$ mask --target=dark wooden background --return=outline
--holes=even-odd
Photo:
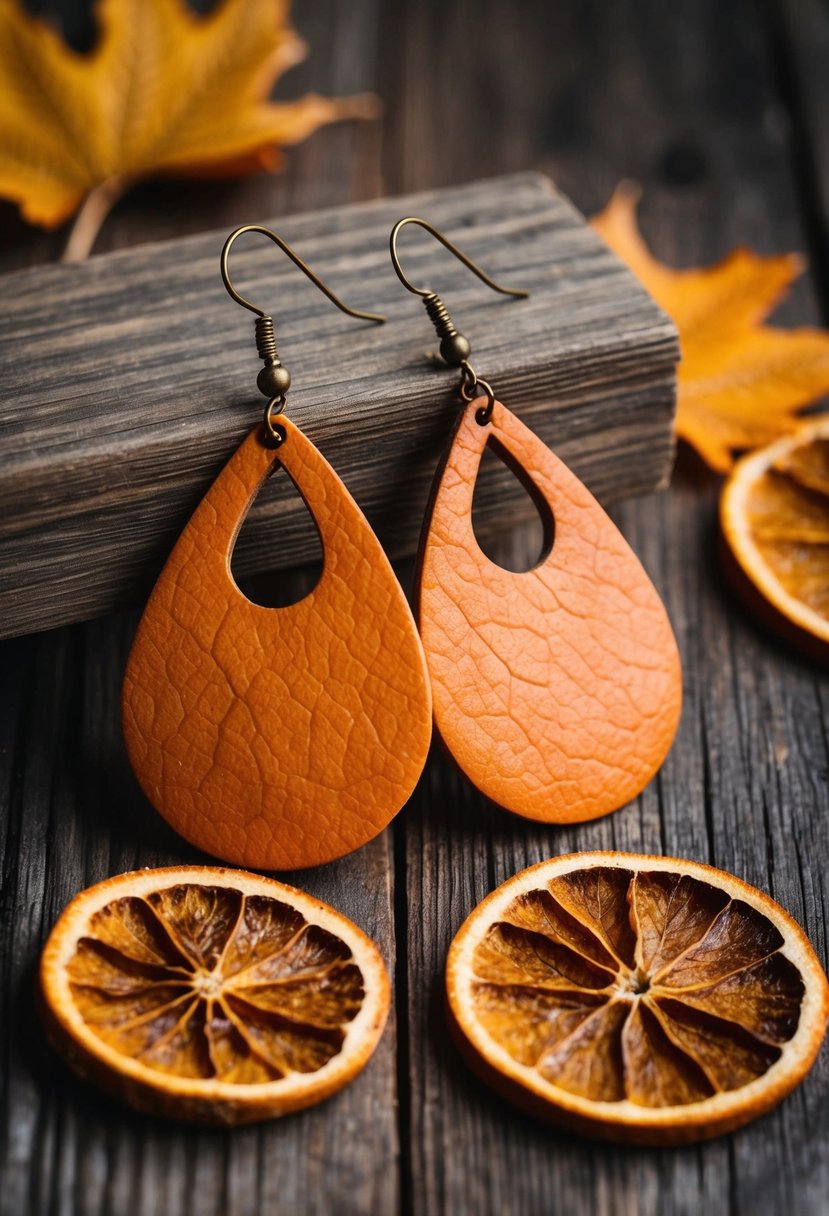
[[[825,1051],[809,1078],[777,1111],[744,1131],[705,1146],[660,1152],[616,1149],[558,1135],[511,1110],[468,1074],[447,1041],[441,1014],[441,971],[449,939],[477,899],[522,866],[558,852],[599,847],[674,853],[721,865],[771,893],[800,921],[826,960],[829,832],[826,677],[754,628],[720,586],[714,558],[715,481],[685,454],[668,493],[619,508],[617,518],[665,596],[684,658],[686,687],[682,729],[661,774],[633,805],[594,825],[559,830],[526,825],[483,802],[436,751],[409,807],[382,838],[344,862],[299,876],[302,885],[339,906],[378,940],[396,976],[396,1014],[372,1063],[359,1080],[327,1105],[288,1120],[232,1133],[189,1131],[128,1114],[69,1078],[44,1045],[32,1017],[32,975],[40,944],[62,907],[80,887],[125,868],[193,859],[143,802],[127,767],[119,737],[118,688],[135,612],[19,641],[2,647],[2,796],[5,802],[2,916],[2,1209],[8,1216],[211,1216],[335,1214],[645,1216],[817,1216],[829,1210],[829,1060]],[[147,185],[118,207],[100,241],[101,250],[254,218],[528,168],[547,171],[585,212],[598,208],[622,175],[644,183],[643,227],[659,256],[677,264],[707,263],[743,241],[763,251],[804,250],[813,268],[780,315],[783,321],[818,321],[829,302],[829,8],[818,0],[357,0],[300,0],[295,20],[312,45],[311,59],[285,81],[282,92],[376,89],[387,103],[383,123],[327,130],[293,152],[286,175],[231,184]],[[63,236],[33,233],[2,207],[4,269],[55,258]],[[523,531],[509,539],[513,553],[530,543]]]

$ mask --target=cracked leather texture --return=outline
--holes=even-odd
[[[326,862],[351,852],[378,834],[407,800],[424,766],[431,736],[431,702],[423,652],[410,609],[383,550],[355,501],[322,455],[289,419],[279,418],[288,438],[277,450],[264,447],[261,427],[251,433],[219,475],[183,532],[159,578],[140,622],[126,669],[123,692],[123,726],[130,761],[146,796],[185,839],[219,858],[258,869],[300,868]],[[277,460],[291,476],[317,524],[323,547],[323,570],[316,588],[297,604],[273,609],[254,604],[241,593],[229,569],[235,537],[258,490]]]
[[[559,823],[588,820],[613,811],[634,797],[656,772],[673,740],[681,708],[681,668],[676,644],[664,606],[634,553],[597,501],[567,467],[500,402],[495,403],[490,424],[481,427],[474,416],[486,399],[478,399],[463,410],[443,470],[438,474],[422,543],[417,597],[419,622],[431,680],[436,726],[461,769],[482,792],[505,808],[531,819]],[[482,453],[490,437],[547,504],[554,520],[554,540],[548,555],[530,572],[514,573],[497,566],[480,550],[472,526],[472,501]]]

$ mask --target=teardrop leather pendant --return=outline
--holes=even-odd
[[[279,416],[287,438],[277,449],[266,447],[263,426],[253,430],[220,474],[183,532],[157,582],[140,623],[126,669],[123,693],[124,734],[131,762],[145,794],[170,824],[193,844],[225,860],[259,869],[302,868],[346,855],[378,834],[407,800],[424,766],[431,735],[431,702],[423,652],[411,612],[383,550],[356,503],[320,452],[289,419]],[[267,608],[248,601],[229,572],[233,545],[246,513],[276,460],[287,470],[316,522],[325,555],[321,578],[311,594],[289,607]]]
[[[674,737],[681,705],[681,672],[676,644],[663,604],[632,550],[590,492],[550,450],[503,405],[496,400],[488,426],[475,420],[487,399],[479,398],[464,408],[442,471],[437,475],[421,548],[418,594],[419,623],[431,679],[436,726],[461,769],[482,792],[507,809],[532,819],[559,823],[581,821],[609,813],[634,797],[656,772]],[[554,521],[552,546],[535,569],[515,574],[492,563],[477,545],[472,522],[472,499],[480,463],[487,441],[497,444],[507,463],[548,507]]]

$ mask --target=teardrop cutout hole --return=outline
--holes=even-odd
[[[321,578],[324,558],[322,542],[315,520],[293,480],[278,461],[274,461],[270,472],[256,494],[238,532],[231,555],[231,573],[242,594],[254,603],[266,608],[283,608],[298,603],[312,592]]]
[[[532,479],[506,448],[494,435],[490,435],[484,448],[473,493],[472,521],[477,543],[490,561],[502,568],[515,573],[529,572],[546,560],[553,548],[555,529],[554,516],[548,503]],[[527,502],[516,501],[516,481],[534,509],[528,520]],[[504,520],[512,517],[516,521],[512,527],[504,526]]]

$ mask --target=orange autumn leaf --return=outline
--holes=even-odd
[[[75,53],[50,26],[26,13],[19,0],[0,0],[0,194],[18,204],[25,220],[51,228],[63,223],[94,190],[120,194],[131,182],[155,175],[224,175],[277,166],[280,146],[299,142],[324,123],[373,112],[372,98],[326,99],[312,94],[292,102],[271,102],[268,97],[277,78],[305,55],[305,47],[288,23],[289,0],[224,0],[207,16],[197,16],[183,0],[99,0],[96,10],[100,36],[90,54]]]
[[[655,259],[644,244],[636,223],[637,187],[622,182],[604,211],[592,220],[595,230],[639,278],[656,302],[670,315],[679,330],[682,358],[678,372],[677,431],[713,469],[725,473],[732,467],[734,451],[760,447],[797,426],[797,412],[829,391],[829,333],[814,328],[780,329],[763,323],[804,267],[801,257],[791,254],[765,258],[745,249],[736,249],[720,263],[703,269],[674,270]]]

